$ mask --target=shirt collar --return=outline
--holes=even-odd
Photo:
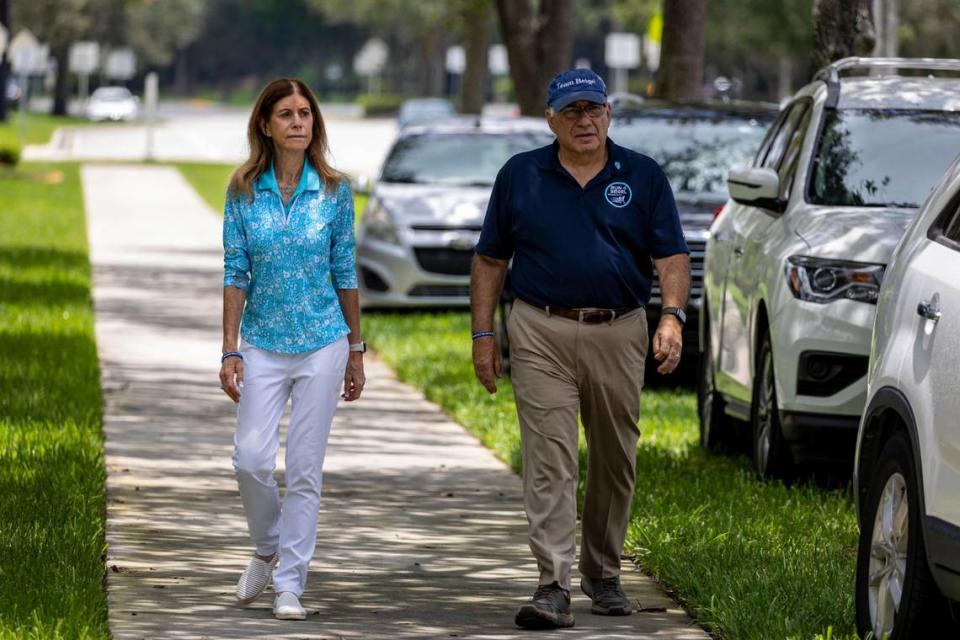
[[[319,175],[307,158],[305,159],[304,168],[301,174],[300,180],[292,197],[299,194],[304,191],[319,191],[320,187],[320,182]],[[274,164],[272,161],[268,164],[268,168],[256,179],[256,190],[268,190],[280,195],[280,191],[275,172]]]
[[[607,155],[607,162],[600,174],[617,175],[629,171],[625,149],[608,137],[606,141]],[[552,144],[542,149],[546,152],[540,155],[537,163],[541,170],[566,172],[559,160],[559,142],[555,139]]]

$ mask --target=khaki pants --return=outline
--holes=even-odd
[[[579,572],[592,578],[617,576],[633,496],[640,396],[649,337],[645,313],[642,308],[607,323],[588,324],[556,316],[518,300],[509,318],[511,372],[522,436],[524,503],[529,525],[530,547],[539,565],[541,585],[557,581],[563,588],[570,589],[571,571],[576,553],[576,494],[578,479],[578,407],[584,424],[588,451],[588,468],[582,522],[582,544]]]

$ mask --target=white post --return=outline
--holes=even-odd
[[[158,74],[155,72],[150,72],[145,76],[144,99],[145,107],[146,141],[145,160],[150,161],[154,161],[154,131],[158,92]]]
[[[81,104],[85,104],[88,97],[89,74],[82,72],[78,74],[78,99]]]
[[[898,44],[899,16],[897,0],[873,0],[872,8],[876,38],[873,53],[874,57],[896,57],[898,53]]]
[[[627,88],[627,80],[628,70],[624,68],[616,68],[614,77],[614,92],[626,92]]]
[[[20,75],[20,83],[21,91],[18,114],[18,143],[22,149],[25,144],[25,116],[27,103],[29,99],[29,74],[25,71],[21,71]],[[1,94],[2,98],[6,100],[5,93]],[[2,88],[4,92],[6,88]]]

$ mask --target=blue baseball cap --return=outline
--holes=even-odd
[[[548,107],[555,111],[559,111],[570,104],[579,100],[584,100],[596,103],[607,103],[607,88],[602,78],[596,73],[589,69],[570,69],[560,73],[551,80],[548,90]]]

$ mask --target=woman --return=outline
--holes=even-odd
[[[325,127],[314,96],[300,80],[283,77],[268,84],[258,98],[248,123],[249,157],[234,173],[230,182],[224,218],[224,266],[222,389],[239,406],[233,462],[255,552],[237,585],[237,599],[250,604],[264,591],[272,576],[276,594],[273,613],[279,619],[303,619],[306,613],[299,601],[305,587],[308,567],[315,548],[324,455],[341,381],[345,401],[359,399],[365,382],[354,250],[352,193],[346,180],[327,164]],[[279,443],[279,422],[289,397],[292,401],[285,456],[286,493],[282,503],[273,474]]]

